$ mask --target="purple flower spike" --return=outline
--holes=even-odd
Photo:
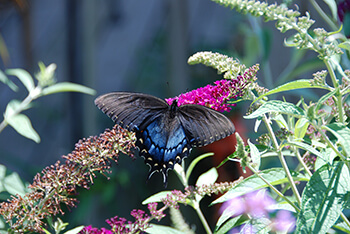
[[[256,79],[255,75],[258,69],[258,66],[254,66],[249,69],[242,75],[238,75],[236,79],[225,80],[227,79],[219,80],[214,82],[215,85],[209,85],[191,91],[180,95],[176,97],[167,99],[166,100],[169,105],[175,100],[177,100],[179,106],[187,104],[194,104],[206,106],[218,111],[222,112],[231,110],[231,106],[235,106],[236,104],[227,102],[231,99],[236,99],[243,96],[245,87]]]
[[[276,215],[276,217],[274,221],[274,227],[275,231],[280,232],[287,232],[289,233],[293,231],[295,226],[296,221],[294,216],[291,213],[291,212],[284,210],[280,210]]]

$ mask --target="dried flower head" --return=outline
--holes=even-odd
[[[40,173],[35,176],[33,182],[30,186],[31,192],[26,194],[24,197],[19,196],[13,197],[9,200],[0,204],[0,213],[13,230],[20,233],[28,231],[37,232],[43,232],[42,228],[43,224],[42,220],[47,217],[56,215],[63,212],[60,205],[64,204],[69,207],[75,206],[77,199],[70,197],[74,195],[77,187],[89,188],[89,186],[93,181],[96,172],[103,173],[109,173],[111,160],[117,162],[119,153],[124,153],[133,156],[132,149],[136,146],[134,145],[135,139],[134,134],[127,131],[116,125],[112,130],[107,130],[98,137],[92,137],[81,140],[75,145],[75,150],[66,156],[62,156],[67,160],[64,164],[57,162],[53,165],[47,167]]]

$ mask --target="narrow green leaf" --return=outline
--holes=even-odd
[[[343,42],[338,45],[339,47],[344,49],[348,51],[350,51],[350,42],[349,41],[345,41]]]
[[[194,168],[198,162],[207,157],[212,156],[215,154],[211,152],[209,153],[203,154],[195,158],[191,163],[188,168],[186,172],[186,180],[188,181],[191,174]]]
[[[347,223],[347,222],[340,220],[336,221],[338,222],[331,228],[337,229],[344,232],[345,233],[350,234],[350,228]]]
[[[55,84],[54,84],[50,86],[43,89],[42,92],[42,96],[48,95],[56,93],[65,92],[78,92],[87,94],[91,95],[95,95],[96,93],[96,91],[92,89],[82,85],[68,82],[63,82]]]
[[[207,185],[214,184],[218,177],[218,173],[216,169],[214,167],[209,170],[201,175],[199,177],[196,183],[197,186]]]
[[[306,133],[309,126],[309,121],[305,118],[301,118],[296,122],[295,127],[294,137],[297,139],[298,139],[302,140],[304,137]]]
[[[302,196],[301,210],[298,216],[297,227],[295,233],[327,233],[329,230],[338,219],[346,203],[349,194],[350,182],[349,170],[343,162],[336,162],[331,166],[326,164],[314,173],[304,190]]]
[[[323,128],[325,128],[333,134],[339,141],[347,155],[350,156],[350,130],[348,127],[341,123],[331,123],[333,124],[328,124],[328,125]]]
[[[0,70],[0,81],[5,84],[11,89],[15,92],[19,91],[18,90],[18,86],[9,79],[8,78],[3,71]]]
[[[337,15],[338,9],[336,1],[332,0],[323,0],[328,6],[332,14],[333,20],[336,21],[338,20],[338,13]]]
[[[255,170],[259,171],[260,166],[261,162],[261,157],[260,153],[258,149],[255,145],[251,143],[249,139],[248,138],[248,143],[250,150],[250,154],[252,161],[252,165]]]
[[[172,194],[172,192],[170,191],[162,191],[160,192],[155,194],[151,196],[142,202],[142,205],[144,205],[154,202],[160,202],[167,197],[167,196]]]
[[[229,218],[233,215],[228,212],[225,215],[225,210],[222,215],[220,217],[216,225],[216,229],[215,234],[226,234],[236,226],[237,226],[241,223],[239,221],[241,217],[241,215],[233,218]],[[224,225],[221,224],[225,223],[224,224]]]
[[[304,79],[300,80],[298,80],[287,83],[277,87],[262,95],[252,102],[252,104],[266,96],[273,94],[279,93],[281,92],[294,90],[299,89],[308,88],[312,88],[327,89],[326,87],[318,85],[312,85],[310,82],[310,80]]]
[[[211,205],[221,203],[231,199],[245,194],[262,188],[268,187],[264,181],[256,175],[253,175],[246,178],[240,183],[235,186],[222,196],[215,200]],[[273,185],[277,185],[289,182],[283,169],[284,168],[272,168],[260,172],[260,175],[266,180]],[[294,181],[306,181],[310,180],[306,176],[302,174],[297,172],[291,171]]]
[[[26,189],[22,181],[17,173],[14,172],[4,178],[4,189],[9,193],[12,195],[16,195],[17,194],[21,196],[24,196],[26,192]]]
[[[278,113],[290,115],[299,118],[306,116],[305,111],[303,110],[299,107],[291,103],[281,101],[277,101],[276,100],[272,101],[269,101],[263,104],[255,111],[251,114],[247,116],[244,116],[244,118],[249,119],[251,119],[259,117],[267,113]]]
[[[31,75],[26,71],[22,69],[9,69],[5,71],[8,75],[12,75],[17,77],[22,83],[26,88],[28,91],[29,92],[35,88],[34,81]]]
[[[83,231],[84,226],[79,226],[77,227],[76,227],[70,230],[65,232],[64,234],[78,234],[82,229]]]
[[[12,126],[17,132],[23,136],[36,142],[37,143],[41,142],[40,141],[40,137],[37,132],[36,132],[32,126],[30,119],[25,115],[23,114],[18,114],[8,118],[6,118],[6,120],[10,126]]]
[[[168,226],[161,225],[155,224],[152,223],[150,227],[146,229],[145,230],[146,233],[153,234],[160,234],[158,233],[167,234],[183,234],[183,232],[181,231]]]
[[[317,112],[322,106],[326,100],[327,100],[334,95],[337,91],[336,89],[324,95],[318,100],[315,111],[317,114]]]
[[[318,157],[323,158],[323,155],[313,147],[305,143],[297,141],[290,141],[290,142],[283,144],[286,145],[290,145],[295,146],[299,148],[303,149],[310,152],[311,153],[317,156]]]

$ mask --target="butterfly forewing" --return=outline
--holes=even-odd
[[[192,138],[192,146],[198,146],[196,147],[204,146],[213,142],[224,138],[234,133],[235,132],[235,128],[232,122],[225,116],[219,112],[204,106],[196,105],[184,105],[179,107],[179,118],[189,138]]]
[[[137,93],[119,92],[113,92],[98,97],[95,101],[95,103],[99,109],[100,109],[114,121],[124,128],[133,131],[135,127],[142,130],[144,128],[158,117],[163,113],[167,111],[168,107],[167,103],[163,100],[156,97],[150,95]]]

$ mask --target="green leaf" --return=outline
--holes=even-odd
[[[299,148],[303,149],[310,152],[311,153],[317,156],[318,157],[323,158],[323,155],[313,147],[305,143],[297,141],[290,141],[290,142],[283,144],[286,145],[290,145],[295,146]]]
[[[19,91],[18,90],[18,86],[9,79],[8,78],[3,71],[0,70],[0,81],[5,84],[11,89],[15,92]]]
[[[330,8],[332,15],[334,21],[337,21],[338,19],[338,13],[337,15],[338,10],[336,1],[332,0],[323,0],[328,6]]]
[[[347,222],[339,220],[337,222],[332,228],[335,229],[335,228],[344,232],[345,233],[346,233],[350,234],[350,229],[347,223]]]
[[[350,43],[347,39],[347,41],[345,41],[339,44],[338,47],[342,48],[348,51],[350,51]]]
[[[309,121],[305,118],[301,118],[296,122],[295,127],[294,131],[295,129],[294,136],[297,140],[298,139],[302,140],[304,137],[306,133],[309,126]]]
[[[91,95],[95,95],[96,93],[96,91],[92,89],[82,85],[68,82],[63,82],[55,84],[54,84],[50,86],[43,89],[42,92],[42,96],[48,95],[56,93],[65,92],[78,92],[87,94]]]
[[[145,229],[145,232],[151,234],[160,234],[158,233],[167,234],[183,234],[183,232],[179,230],[175,229],[174,228],[162,225],[155,224],[151,223],[151,226],[149,228]]]
[[[21,105],[21,102],[19,100],[13,99],[7,104],[6,109],[4,115],[4,117],[6,120],[10,118],[14,115],[15,115],[21,111],[25,110],[30,108],[30,105],[25,106],[25,108],[24,109]]]
[[[315,111],[317,114],[317,112],[322,106],[326,100],[327,100],[334,95],[337,91],[336,89],[334,90],[333,91],[326,94],[321,97],[317,103]]]
[[[23,114],[18,114],[8,118],[6,118],[6,120],[10,126],[12,126],[17,132],[23,136],[36,142],[37,143],[41,142],[40,141],[40,137],[37,132],[36,132],[32,126],[30,119],[25,115]]]
[[[325,128],[333,134],[339,141],[347,155],[350,156],[350,129],[343,124],[341,123],[331,123],[333,124],[329,124],[324,127]]]
[[[167,197],[167,196],[172,194],[172,191],[164,191],[157,193],[151,196],[142,202],[142,205],[144,205],[154,202],[160,202]]]
[[[199,177],[196,183],[197,186],[207,185],[214,184],[218,177],[218,173],[216,169],[214,167],[209,170],[201,175]]]
[[[322,159],[321,157],[317,157],[315,164],[315,170],[317,170],[323,166],[325,164],[332,164],[334,159],[336,156],[336,154],[334,150],[330,148],[326,148],[322,153]]]
[[[298,216],[297,227],[295,233],[327,233],[329,230],[338,219],[346,203],[349,194],[350,182],[349,170],[343,162],[337,162],[331,166],[326,164],[314,173],[304,190],[302,196],[301,210]]]
[[[267,113],[278,113],[285,114],[300,118],[305,116],[306,114],[304,110],[303,110],[299,107],[291,103],[280,101],[275,100],[273,101],[269,101],[263,104],[255,111],[251,114],[247,116],[244,116],[244,118],[249,119],[251,119],[259,117]]]
[[[231,199],[248,193],[262,188],[268,187],[266,183],[260,178],[255,174],[246,178],[240,183],[235,186],[222,196],[215,200],[212,204],[222,203]],[[266,180],[273,185],[277,185],[289,182],[283,169],[284,168],[272,168],[260,172],[259,174]],[[310,180],[306,176],[302,174],[297,172],[291,171],[294,181],[306,181]]]
[[[279,93],[281,92],[294,90],[298,89],[309,88],[314,88],[327,89],[326,87],[318,85],[312,85],[310,82],[310,80],[304,79],[300,80],[298,80],[287,83],[277,87],[262,95],[252,102],[252,104],[266,96],[273,94]]]
[[[79,226],[77,227],[76,227],[70,230],[65,232],[64,234],[76,234],[80,232],[84,227],[85,226]]]
[[[231,229],[240,224],[239,220],[240,222],[241,215],[230,219],[230,217],[233,215],[229,213],[233,213],[231,209],[231,212],[226,212],[228,214],[225,214],[225,213],[226,209],[220,217],[216,225],[215,234],[223,234],[228,233]],[[222,225],[223,223],[225,224],[223,225]],[[225,223],[223,222],[227,222]]]
[[[33,90],[35,88],[34,81],[31,75],[26,71],[22,69],[9,69],[5,71],[7,74],[15,76],[19,79],[29,92]]]
[[[24,196],[26,193],[26,189],[22,181],[17,173],[14,172],[4,178],[4,189],[9,193],[12,195],[16,195],[17,194],[21,196]]]
[[[212,156],[215,154],[211,152],[209,153],[203,154],[195,158],[191,163],[188,168],[186,172],[186,181],[188,181],[191,174],[194,168],[198,162],[207,157]]]
[[[252,165],[254,169],[258,171],[260,167],[261,161],[261,157],[260,153],[258,149],[255,145],[251,143],[249,139],[248,138],[248,143],[250,150],[250,154],[252,162]]]

